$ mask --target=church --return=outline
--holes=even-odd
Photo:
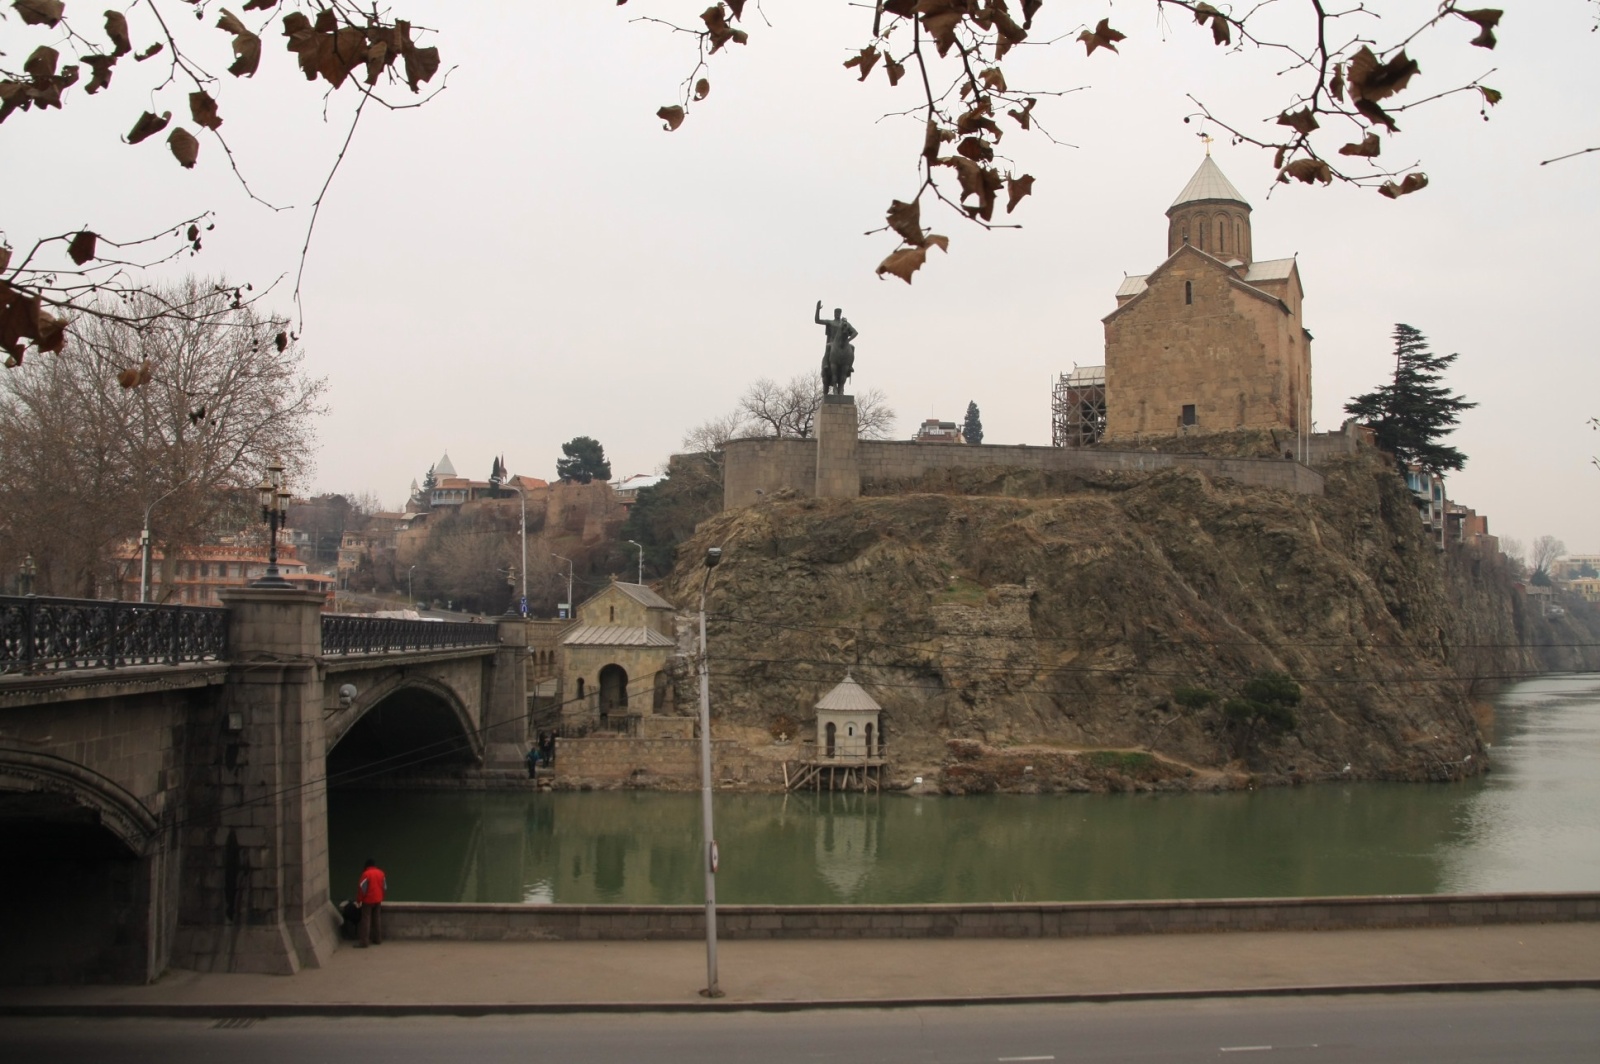
[[[1117,308],[1103,319],[1105,340],[1103,429],[1097,435],[1112,446],[1134,444],[1145,438],[1246,429],[1285,432],[1293,439],[1285,452],[1297,458],[1311,429],[1311,336],[1302,323],[1303,290],[1295,258],[1255,260],[1250,206],[1208,154],[1166,213],[1168,220],[1167,258],[1149,274],[1126,277],[1116,294]]]

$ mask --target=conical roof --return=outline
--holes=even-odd
[[[1184,204],[1200,201],[1217,200],[1236,202],[1249,207],[1248,203],[1221,171],[1209,154],[1203,160],[1199,167],[1169,209],[1170,211]]]
[[[819,710],[876,712],[881,710],[881,706],[847,673],[843,681],[826,694],[814,707]]]
[[[436,477],[456,477],[458,474],[446,451],[434,467],[434,472]]]

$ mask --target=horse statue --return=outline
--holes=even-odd
[[[843,317],[840,309],[835,307],[833,319],[821,318],[822,301],[818,300],[814,314],[814,322],[823,326],[826,332],[826,342],[821,371],[824,394],[843,395],[845,383],[853,373],[854,349],[852,341],[859,335],[856,329]]]

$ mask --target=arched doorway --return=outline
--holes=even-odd
[[[600,689],[599,696],[599,710],[601,725],[606,727],[611,716],[625,714],[628,707],[628,674],[620,665],[613,663],[603,667],[598,675]]]
[[[826,724],[825,733],[825,751],[824,756],[829,759],[833,759],[836,753],[837,737],[837,727],[835,723],[831,722]]]
[[[865,725],[865,737],[866,755],[869,759],[875,756],[874,739],[874,725],[870,722]]]

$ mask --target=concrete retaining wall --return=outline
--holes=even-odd
[[[1600,893],[1562,894],[1403,895],[1361,897],[904,906],[718,906],[718,935],[724,939],[986,938],[1053,938],[1095,935],[1235,931],[1326,930],[1600,921]],[[698,906],[554,906],[394,903],[385,905],[385,931],[392,938],[464,941],[697,939],[704,936],[704,910]]]
[[[1316,495],[1323,494],[1323,476],[1305,465],[1281,459],[1215,458],[1200,455],[1013,445],[937,445],[903,441],[859,441],[856,452],[861,488],[869,494],[874,484],[912,480],[936,469],[1018,469],[1064,472],[1082,471],[1153,472],[1176,468],[1194,469],[1214,478],[1227,478],[1251,486]],[[815,495],[817,450],[816,440],[764,440],[730,440],[725,449],[724,509],[753,504],[786,487],[802,496]],[[1344,443],[1323,445],[1330,452]]]

